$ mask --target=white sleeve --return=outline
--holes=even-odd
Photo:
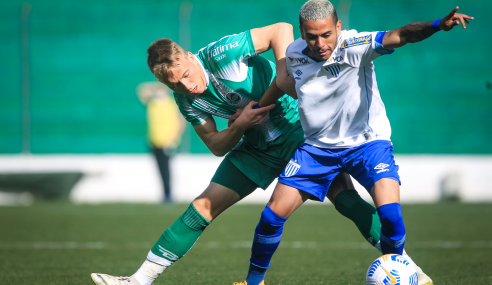
[[[340,49],[342,50],[346,49],[346,57],[349,63],[353,66],[364,66],[371,62],[378,57],[385,54],[390,54],[394,52],[394,49],[390,50],[386,50],[381,43],[386,32],[362,32],[357,34],[353,37],[346,39],[342,42]]]

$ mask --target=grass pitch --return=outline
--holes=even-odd
[[[117,275],[131,275],[143,262],[149,249],[166,228],[185,211],[187,205],[135,205],[121,204],[99,205],[75,205],[67,203],[39,203],[29,207],[0,207],[0,284],[91,284],[90,273],[95,272]],[[473,204],[441,203],[441,204],[407,205],[402,206],[407,232],[406,249],[410,255],[438,285],[492,284],[492,204]],[[364,277],[369,264],[380,255],[365,242],[352,222],[342,216],[331,206],[326,203],[322,205],[303,205],[286,223],[282,242],[274,257],[266,279],[267,285],[310,284],[365,284]],[[209,226],[190,252],[167,270],[154,284],[230,284],[244,279],[248,268],[251,242],[254,231],[264,205],[237,205],[228,210]]]

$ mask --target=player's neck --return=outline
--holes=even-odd
[[[204,92],[208,87],[207,84],[207,75],[205,73],[204,67],[202,65],[198,57],[194,56],[195,58],[194,64],[196,64],[197,68],[197,70],[199,70],[201,76],[200,77],[202,81],[203,85],[204,86],[205,86]],[[200,95],[201,93],[200,94],[196,94],[196,95]]]

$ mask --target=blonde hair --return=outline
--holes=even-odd
[[[186,51],[176,43],[170,39],[165,38],[157,40],[150,45],[147,51],[148,56],[147,59],[147,63],[150,70],[158,80],[164,83],[168,80],[167,79],[170,67],[175,66],[177,61],[181,58],[185,58],[186,54]]]

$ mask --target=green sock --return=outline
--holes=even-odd
[[[191,248],[203,232],[206,227],[211,223],[202,217],[191,203],[190,205],[184,214],[179,217],[161,236],[151,250],[152,253],[160,257],[162,257],[172,262],[176,261],[187,253]]]
[[[335,207],[340,213],[354,222],[365,239],[374,246],[379,242],[381,225],[377,211],[373,206],[362,199],[356,190],[342,190],[335,198]]]

